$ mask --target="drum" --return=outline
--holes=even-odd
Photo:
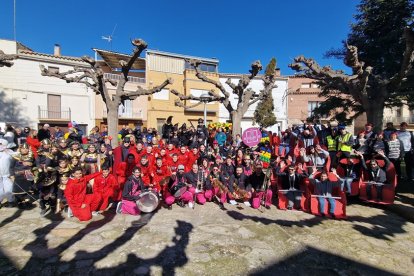
[[[149,213],[153,211],[158,207],[159,203],[159,199],[158,194],[154,191],[146,191],[140,194],[140,198],[136,201],[137,206],[140,211],[145,213]]]
[[[171,194],[174,195],[175,198],[177,198],[181,197],[182,194],[187,191],[187,185],[184,183],[181,182],[171,188]]]

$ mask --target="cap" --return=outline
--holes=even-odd
[[[44,127],[50,127],[50,125],[48,124],[44,124]]]
[[[176,169],[180,170],[184,170],[185,169],[184,165],[178,165],[178,168]]]
[[[216,140],[214,140],[213,145],[216,144],[218,144],[218,141]]]
[[[58,143],[65,143],[68,141],[63,137],[62,137],[58,139]]]

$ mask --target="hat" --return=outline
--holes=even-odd
[[[130,143],[130,137],[127,136],[123,138],[123,142],[126,143]]]
[[[62,137],[58,139],[58,143],[67,143],[67,140],[63,137]]]
[[[218,146],[218,141],[216,140],[214,140],[213,145],[217,144]]]
[[[338,130],[344,130],[345,128],[345,126],[343,125],[339,125],[338,128]]]
[[[185,169],[184,165],[180,164],[180,166],[179,164],[177,169],[180,170],[184,170]]]
[[[20,148],[29,149],[30,149],[30,146],[26,143],[23,144],[22,145],[21,143]]]
[[[46,138],[47,139],[44,139],[40,142],[44,145],[50,145],[51,143],[51,141],[50,140]]]
[[[48,124],[44,124],[44,127],[50,127],[50,125]]]

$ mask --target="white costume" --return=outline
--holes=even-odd
[[[12,160],[12,156],[13,152],[9,149],[8,148],[8,141],[4,139],[0,139],[0,203],[5,199],[3,198],[7,198],[8,202],[13,202],[14,198],[12,192],[13,184],[9,177],[10,177],[10,168]]]

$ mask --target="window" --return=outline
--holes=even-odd
[[[320,87],[317,83],[313,83],[311,84],[312,88],[319,88]]]
[[[162,126],[165,124],[166,120],[165,118],[157,118],[157,129],[158,133],[162,133]]]
[[[153,99],[156,100],[169,100],[169,96],[170,92],[169,89],[162,89],[161,91],[154,94],[153,95]]]
[[[302,83],[301,86],[301,88],[311,88],[311,83]]]
[[[402,117],[402,108],[400,107],[399,106],[396,110],[396,117]]]
[[[47,102],[48,118],[51,119],[61,119],[61,96],[59,95],[52,95],[48,94],[47,97]]]
[[[217,72],[217,65],[213,64],[201,63],[199,66],[199,67],[201,71],[210,72],[214,73]],[[194,68],[187,60],[185,63],[185,68],[188,69],[194,69]]]
[[[120,117],[124,117],[131,118],[133,117],[132,102],[131,100],[125,100],[122,106],[121,104],[118,109],[118,113]]]
[[[315,108],[319,106],[320,102],[316,101],[309,101],[308,104],[308,117],[312,117],[313,116],[313,112]]]

